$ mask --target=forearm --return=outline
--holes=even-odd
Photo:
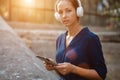
[[[72,73],[76,74],[87,79],[92,80],[102,80],[102,79],[94,69],[85,69],[77,66],[73,66],[73,68]]]

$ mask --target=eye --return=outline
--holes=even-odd
[[[69,9],[65,11],[70,12],[73,11]]]
[[[62,11],[58,11],[59,15],[60,14],[64,13]]]

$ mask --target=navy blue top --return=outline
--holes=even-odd
[[[66,46],[66,34],[67,32],[64,33],[59,36],[56,42],[56,62],[59,63],[68,62],[77,66],[88,69],[95,69],[97,72],[103,79],[104,80],[106,76],[107,70],[104,59],[101,45],[99,39],[97,35],[89,31],[90,30],[86,27],[82,29],[73,39],[67,47]],[[86,79],[82,77],[72,73],[71,73],[69,74],[68,74],[64,76],[61,76],[66,80],[86,80]]]

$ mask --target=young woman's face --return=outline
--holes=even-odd
[[[58,3],[57,8],[58,12],[60,16],[60,19],[63,24],[67,26],[71,26],[75,24],[74,23],[78,21],[77,18],[76,11],[74,7],[70,1],[68,0],[62,0]]]

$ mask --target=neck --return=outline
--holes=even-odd
[[[82,27],[78,24],[80,23],[77,23],[73,26],[66,27],[68,28],[68,32],[67,35],[70,36],[74,37],[78,32],[80,32]]]

